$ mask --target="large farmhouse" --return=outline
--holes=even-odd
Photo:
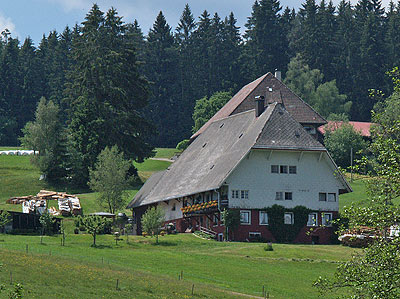
[[[190,228],[195,229],[206,228],[215,232],[221,240],[225,229],[221,220],[221,211],[226,209],[240,211],[240,225],[232,232],[231,237],[236,240],[262,239],[268,241],[285,240],[304,243],[330,243],[333,231],[330,225],[331,220],[337,216],[339,205],[339,194],[350,192],[351,188],[342,176],[325,148],[306,130],[304,126],[317,126],[326,121],[300,99],[291,93],[290,97],[295,98],[297,107],[290,113],[282,93],[273,101],[266,97],[264,88],[259,94],[251,92],[252,100],[248,99],[248,95],[242,99],[252,103],[253,108],[225,116],[214,117],[214,121],[207,123],[195,137],[190,145],[168,169],[151,176],[135,196],[128,206],[133,212],[137,225],[137,234],[141,233],[140,218],[148,207],[158,205],[165,209],[166,223],[174,223],[178,231],[183,232]],[[305,109],[312,119],[303,119],[302,126],[293,113],[300,117]],[[291,240],[281,235],[292,230],[297,231]],[[281,86],[285,86],[275,78],[270,78]],[[267,86],[267,92],[274,92],[273,87]],[[280,212],[273,215],[271,207]],[[260,78],[265,78],[272,75],[268,74]],[[263,96],[255,100],[255,96]],[[231,101],[235,100],[236,94]]]

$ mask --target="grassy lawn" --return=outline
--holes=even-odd
[[[169,159],[175,155],[175,154],[179,152],[179,151],[174,148],[158,148],[155,150],[157,150],[156,154],[154,158],[165,158]]]
[[[96,200],[98,193],[89,193],[79,194],[82,191],[76,190],[70,190],[57,186],[53,186],[39,180],[40,174],[37,168],[31,165],[29,156],[10,156],[0,155],[0,210],[4,209],[16,211],[22,211],[21,205],[14,205],[6,204],[5,201],[11,197],[17,196],[36,195],[41,189],[45,189],[63,192],[78,193],[84,213],[90,213],[103,211]],[[134,163],[138,169],[140,177],[145,180],[154,172],[166,169],[172,163],[165,161],[160,161],[147,159],[142,163]],[[157,154],[159,157],[168,158],[172,157],[176,151],[175,149],[162,149],[157,149]],[[138,190],[139,186],[137,189],[127,190],[126,194],[127,202],[131,200]],[[50,202],[50,206],[55,206],[56,202]]]
[[[368,201],[368,196],[366,192],[366,188],[365,179],[361,178],[357,178],[352,181],[354,182],[350,182],[350,178],[346,176],[346,178],[350,184],[353,190],[353,192],[341,195],[340,194],[340,199],[339,203],[340,207],[340,211],[345,206],[349,206],[353,203],[357,205],[367,205],[369,200]]]
[[[0,262],[4,264],[0,276],[1,281],[9,281],[12,270],[14,281],[22,282],[29,294],[28,298],[38,297],[47,298],[124,298],[191,298],[191,286],[195,284],[195,294],[193,298],[241,298],[235,292],[260,296],[264,285],[272,298],[319,298],[319,294],[312,286],[312,282],[320,276],[329,276],[334,272],[338,261],[347,260],[355,250],[341,246],[323,246],[274,244],[274,251],[268,252],[263,249],[265,244],[205,241],[188,234],[180,234],[160,237],[160,245],[156,246],[153,239],[136,236],[130,236],[130,245],[123,240],[116,245],[112,236],[99,236],[97,248],[90,247],[92,240],[91,235],[67,235],[66,247],[61,247],[59,237],[45,237],[43,246],[38,236],[18,236],[4,235],[0,236]],[[119,279],[120,291],[115,291],[116,279]],[[183,271],[183,281],[178,281],[178,275]],[[25,253],[27,243],[29,254]]]
[[[155,172],[161,171],[167,168],[171,163],[167,161],[163,161],[147,159],[142,163],[134,163],[135,166],[138,170],[139,176],[143,182],[144,181],[145,181]]]
[[[131,243],[127,244],[124,239],[116,246],[113,236],[98,236],[98,248],[90,247],[92,240],[90,235],[73,235],[73,218],[65,219],[68,233],[66,247],[60,247],[60,236],[44,237],[44,244],[40,244],[40,236],[22,236],[0,235],[0,278],[0,282],[8,282],[12,273],[13,281],[22,283],[24,287],[24,297],[29,298],[201,298],[240,298],[239,293],[261,296],[263,285],[272,298],[320,298],[319,294],[312,286],[313,281],[320,276],[331,276],[335,270],[339,261],[347,260],[355,250],[341,246],[324,246],[273,244],[274,251],[268,252],[263,249],[266,244],[205,241],[190,235],[184,234],[161,237],[159,246],[154,245],[154,239],[135,236],[130,237]],[[41,188],[65,192],[38,180],[40,174],[37,169],[30,164],[28,156],[0,156],[0,209],[21,211],[20,205],[9,205],[4,203],[9,197],[36,194]],[[340,207],[356,202],[365,205],[365,187],[362,179],[357,179],[351,184],[355,192],[341,196]],[[154,172],[163,170],[169,166],[169,162],[148,159],[142,163],[135,164],[142,179],[146,179]],[[96,202],[97,193],[78,194],[85,214],[104,210]],[[169,158],[175,154],[175,149],[158,149],[156,158]],[[127,202],[131,199],[138,190],[127,190]],[[184,279],[178,281],[178,275],[183,271]],[[117,278],[119,282],[119,290],[115,290]],[[194,296],[190,295],[194,283]],[[29,253],[24,252],[28,244]],[[129,215],[131,211],[124,211]]]

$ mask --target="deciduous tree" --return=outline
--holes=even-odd
[[[195,133],[217,112],[230,100],[231,96],[230,92],[215,92],[210,98],[204,97],[196,101],[196,103],[193,114],[194,128],[193,126],[192,132]]]
[[[142,223],[142,227],[143,231],[152,236],[156,236],[156,244],[158,244],[158,236],[164,223],[164,216],[165,218],[164,211],[159,207],[151,207],[144,213],[141,219]]]
[[[65,167],[64,163],[66,148],[65,150],[66,135],[60,115],[59,107],[52,100],[48,101],[42,96],[35,113],[35,120],[32,122],[28,122],[23,129],[24,136],[20,138],[21,144],[25,147],[32,149],[37,153],[31,157],[32,163],[37,166],[49,181],[59,181],[65,177]]]
[[[92,247],[96,247],[96,238],[98,234],[102,232],[107,225],[109,225],[109,220],[105,218],[98,216],[84,216],[86,217],[81,217],[81,225],[85,228],[88,233],[92,235],[93,239],[93,242]]]
[[[128,171],[130,167],[130,162],[124,159],[123,153],[119,152],[117,146],[113,146],[112,148],[106,147],[99,155],[94,169],[90,169],[90,178],[89,185],[92,190],[100,193],[98,200],[100,205],[107,208],[110,213],[114,213],[125,206],[124,191],[129,184],[128,179]]]
[[[374,120],[379,128],[370,147],[373,156],[376,161],[374,171],[370,173],[371,178],[368,183],[368,193],[369,201],[367,207],[351,207],[344,210],[341,216],[348,219],[350,229],[356,230],[363,226],[367,226],[375,231],[376,237],[373,243],[360,254],[352,257],[350,261],[341,263],[332,279],[321,278],[314,284],[324,293],[344,289],[353,298],[398,298],[400,294],[400,278],[399,274],[400,262],[399,248],[400,244],[400,237],[395,234],[389,237],[389,228],[397,226],[400,220],[400,207],[392,200],[400,195],[400,147],[399,143],[400,129],[400,119],[390,122],[380,121],[385,112],[385,108],[382,112],[374,114]],[[400,89],[398,70],[391,72],[395,83],[393,96],[398,96]],[[342,226],[341,231],[349,229],[348,227]]]

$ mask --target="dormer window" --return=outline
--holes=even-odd
[[[316,130],[315,127],[311,126],[304,126],[304,129],[310,134],[316,134]]]

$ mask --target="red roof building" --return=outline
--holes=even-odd
[[[348,123],[353,126],[354,130],[358,132],[364,137],[370,138],[371,137],[370,128],[373,123],[367,122],[366,122],[349,121]],[[326,127],[331,128],[333,131],[341,127],[346,122],[340,121],[329,121],[327,125],[323,125],[318,128],[319,132],[324,135],[325,133]]]

